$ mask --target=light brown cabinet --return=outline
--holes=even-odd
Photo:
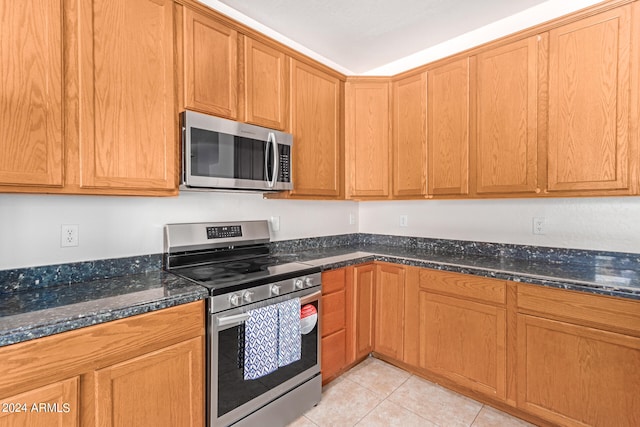
[[[389,90],[389,85],[386,79],[379,81],[368,79],[347,80],[345,87],[346,110],[345,123],[346,132],[345,137],[345,164],[347,186],[346,197],[351,198],[365,199],[370,198],[388,198],[390,194],[390,179],[389,175],[390,163]]]
[[[637,137],[633,133],[638,121],[637,101],[638,49],[638,18],[632,24],[632,8],[638,5],[628,5],[551,30],[549,34],[549,106],[548,149],[548,191],[553,192],[575,193],[594,192],[617,194],[628,194],[635,184],[633,180],[638,168],[637,151]]]
[[[469,194],[469,58],[462,59],[428,70],[427,128],[428,130],[427,151],[428,191],[430,196],[464,196]]]
[[[321,367],[323,383],[329,382],[344,370],[347,365],[347,307],[346,295],[347,291],[347,268],[322,272],[322,310],[321,329],[322,341]]]
[[[57,404],[58,413],[0,414],[0,426],[79,425],[194,426],[203,426],[205,421],[204,303],[200,301],[192,303],[53,335],[0,348],[0,402],[48,403]]]
[[[237,119],[238,99],[238,55],[237,51],[238,33],[212,17],[185,7],[183,13],[183,20],[181,24],[183,29],[182,41],[183,75],[182,89],[183,103],[185,108],[233,119]]]
[[[0,62],[2,66],[3,86],[0,95],[0,178],[0,185],[21,186],[52,186],[61,187],[63,183],[63,170],[64,124],[62,100],[63,94],[63,64],[62,60],[63,26],[62,2],[46,2],[31,0],[20,2],[1,2],[0,7],[0,26],[2,33],[2,42],[0,46]]]
[[[292,173],[294,188],[291,192],[291,197],[335,199],[343,197],[344,193],[343,133],[342,124],[343,83],[336,77],[297,60],[292,60],[290,76],[291,118],[291,130],[294,138],[293,151]]]
[[[427,99],[427,80],[425,72],[416,75],[402,78],[393,82],[392,87],[393,96],[392,101],[392,128],[393,132],[392,151],[392,193],[394,198],[424,198],[427,193],[426,185],[427,149],[427,121],[426,117]]]
[[[521,194],[526,193],[535,193],[538,189],[537,125],[538,93],[538,36],[533,36],[528,38],[495,48],[471,57],[471,162],[474,169],[475,191],[478,195],[505,193]]]
[[[245,122],[285,131],[288,112],[288,78],[287,58],[284,53],[265,44],[248,37],[244,37],[244,88]]]
[[[375,291],[374,330],[374,351],[378,353],[397,360],[402,360],[403,356],[404,302],[405,268],[397,265],[382,263],[376,263],[375,279],[376,283]]]
[[[374,320],[375,272],[375,265],[372,263],[352,267],[352,278],[351,283],[352,287],[352,291],[348,300],[350,308],[349,313],[349,331],[351,335],[348,340],[348,362],[352,363],[365,357],[371,353],[373,349],[374,331]]]

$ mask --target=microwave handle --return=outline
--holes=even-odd
[[[272,144],[273,156],[273,166],[272,170],[273,174],[270,181],[267,175],[267,184],[269,188],[273,188],[277,180],[278,175],[278,171],[279,161],[278,162],[279,153],[278,146],[274,132],[269,132],[268,136],[267,147],[267,152],[270,144]],[[266,172],[266,165],[268,157],[269,156],[265,156],[265,174]]]

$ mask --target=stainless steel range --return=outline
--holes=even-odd
[[[209,427],[228,426],[276,426],[290,423],[319,402],[321,397],[320,350],[321,277],[319,268],[291,261],[285,257],[272,256],[269,252],[269,232],[267,221],[169,224],[165,227],[165,268],[173,273],[193,281],[209,289],[207,325],[207,363],[208,423]]]

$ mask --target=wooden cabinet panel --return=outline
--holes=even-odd
[[[506,282],[499,280],[491,279],[465,274],[424,269],[420,271],[420,288],[425,290],[434,291],[460,297],[479,300],[485,302],[495,304],[504,304],[506,300]]]
[[[373,350],[373,342],[374,318],[373,313],[374,301],[375,269],[373,264],[366,264],[353,267],[353,278],[352,282],[353,290],[353,307],[352,318],[350,321],[353,336],[351,346],[353,347],[349,353],[348,357],[349,363],[367,356]]]
[[[420,291],[420,366],[450,379],[461,385],[499,399],[506,399],[506,316],[505,309],[485,304]]]
[[[284,130],[286,126],[286,120],[288,112],[288,90],[286,57],[284,53],[248,37],[244,37],[244,60],[245,70],[244,74],[245,102],[245,118],[247,122],[279,130]]]
[[[330,335],[322,338],[322,348],[321,367],[323,382],[324,383],[331,379],[342,370],[343,370],[347,363],[346,356],[346,333],[344,329]]]
[[[237,32],[229,28],[212,18],[189,9],[185,7],[184,16],[184,91],[186,108],[233,119],[237,119],[237,96],[238,88],[237,81],[238,77],[237,64]]]
[[[433,69],[428,72],[428,101],[427,105],[428,117],[427,127],[428,131],[428,169],[428,194],[433,195],[466,195],[469,191],[469,61],[467,57],[462,59]]]
[[[121,426],[201,426],[204,418],[204,388],[203,339],[195,338],[188,341],[147,354],[95,372],[96,420],[96,425]]]
[[[345,291],[340,291],[325,295],[322,298],[323,309],[322,307],[322,335],[323,337],[344,329],[346,324],[346,317],[345,310],[346,306]]]
[[[393,154],[392,158],[393,196],[398,198],[403,197],[426,197],[427,128],[427,85],[426,72],[399,80],[393,82],[393,127]]]
[[[640,369],[640,338],[627,336],[576,325],[524,315],[518,315],[518,407],[560,425],[621,426],[640,426]]]
[[[7,427],[68,427],[79,426],[79,410],[78,401],[79,387],[79,377],[63,380],[16,395],[0,399],[0,426]]]
[[[632,136],[630,87],[632,67],[631,4],[549,31],[549,120],[548,153],[548,191],[613,190],[628,190],[630,186],[630,165],[636,164],[630,144],[636,139]]]
[[[403,362],[414,367],[419,367],[420,337],[420,300],[419,295],[420,291],[421,273],[423,269],[417,267],[407,266],[405,267],[404,312],[403,347]]]
[[[472,98],[472,164],[475,164],[475,189],[478,195],[493,193],[535,193],[537,189],[537,82],[538,76],[537,63],[538,59],[537,36],[529,38],[487,51],[471,58]]]
[[[403,357],[404,302],[405,271],[403,267],[386,264],[377,264],[376,269],[375,310],[375,332],[374,347],[375,351],[401,361]]]
[[[387,82],[372,82],[366,81],[348,81],[345,86],[346,108],[345,126],[346,130],[345,135],[347,183],[347,197],[354,198],[365,198],[369,197],[382,198],[389,197],[390,140],[389,113],[389,86]]]
[[[169,1],[137,0],[94,0],[80,2],[80,27],[78,40],[80,53],[80,157],[80,185],[84,188],[109,188],[151,190],[173,190],[177,189],[175,122],[173,64],[173,4]]]
[[[339,269],[330,270],[322,272],[322,290],[323,294],[327,294],[335,292],[346,289],[346,278],[347,268],[341,268]]]
[[[330,198],[340,198],[343,194],[343,178],[344,172],[341,127],[341,110],[342,94],[341,83],[337,78],[296,60],[291,60],[291,129],[294,136],[292,173],[294,188],[291,193],[292,196]]]
[[[2,88],[0,92],[0,177],[0,185],[62,186],[63,179],[62,153],[63,149],[62,64],[62,2],[39,0],[29,0],[18,2],[1,2],[0,7],[0,27],[2,31],[2,41],[0,45],[0,63],[2,67]]]

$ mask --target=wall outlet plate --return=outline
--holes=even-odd
[[[79,246],[79,226],[76,224],[62,224],[61,227],[61,236],[60,247],[75,247]]]
[[[272,232],[276,232],[280,230],[280,216],[271,216],[269,222],[271,226],[271,230]]]
[[[408,215],[400,215],[400,227],[408,227]]]
[[[533,234],[538,235],[545,235],[546,233],[546,221],[544,217],[534,217],[532,223],[533,231],[532,229]]]

